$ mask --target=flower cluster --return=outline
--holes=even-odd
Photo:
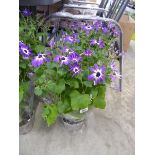
[[[29,65],[36,76],[35,81],[35,94],[41,97],[46,97],[50,94],[57,96],[58,100],[54,101],[51,105],[49,103],[48,105],[51,109],[57,112],[53,112],[47,116],[47,112],[44,113],[44,119],[47,121],[48,125],[54,123],[59,113],[66,113],[69,111],[79,111],[84,108],[88,108],[90,104],[96,107],[104,109],[105,107],[105,96],[106,86],[111,82],[117,78],[121,78],[119,72],[111,54],[111,50],[107,49],[119,34],[113,23],[108,23],[100,21],[90,22],[91,21],[86,22],[82,21],[81,22],[73,21],[69,22],[64,21],[61,23],[60,21],[61,29],[59,39],[52,38],[50,41],[46,42],[45,49],[43,44],[37,48],[25,41],[29,45],[27,45],[20,41],[19,44],[19,52],[23,59],[28,59]],[[25,11],[25,15],[29,16],[29,14]],[[54,120],[49,119],[48,121],[48,116]],[[118,51],[117,47],[115,46],[116,51]],[[30,46],[32,49],[31,51]]]

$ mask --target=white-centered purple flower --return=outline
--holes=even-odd
[[[64,42],[68,42],[72,44],[74,43],[74,37],[72,36],[67,36],[69,35],[65,36],[64,41]]]
[[[71,49],[68,47],[66,46],[62,48],[61,51],[63,53],[69,53]]]
[[[19,41],[19,53],[22,55],[23,59],[28,59],[32,56],[33,56],[31,49],[30,50],[29,46],[25,45],[23,42]]]
[[[52,54],[49,52],[45,53],[41,53],[34,57],[34,59],[32,61],[32,66],[34,67],[38,67],[42,65],[47,62],[50,62],[50,58],[47,56],[50,56]]]
[[[76,63],[80,62],[82,58],[81,57],[80,55],[75,52],[74,52],[70,54],[69,53],[69,58],[71,62]]]
[[[103,82],[105,79],[105,67],[103,64],[100,69],[97,64],[94,64],[94,67],[90,67],[90,71],[93,73],[88,76],[88,80],[89,80],[94,82],[94,86],[95,85],[102,83],[103,83]]]
[[[90,31],[92,31],[94,29],[93,26],[89,25],[83,25],[82,28],[86,33],[86,35],[89,35]]]
[[[68,65],[70,62],[69,58],[67,56],[57,55],[56,55],[53,60],[55,62],[60,64],[60,66],[64,65]]]
[[[97,45],[101,48],[105,48],[103,47],[105,46],[103,40],[99,39],[98,41],[95,39],[91,39],[90,41],[90,45],[95,46],[93,45]]]
[[[74,74],[71,76],[74,76],[80,73],[81,73],[82,70],[81,70],[80,66],[76,63],[77,64],[70,65],[70,71]]]
[[[116,65],[114,61],[113,60],[110,64],[110,69],[111,67],[112,71],[117,71],[118,70]]]
[[[94,27],[97,31],[98,30],[101,29],[102,25],[102,21],[97,20],[96,22],[95,20]]]
[[[111,72],[110,77],[112,81],[115,80],[117,79],[115,78],[121,79],[122,77],[120,74],[116,65],[113,60],[110,64],[110,69],[111,67],[112,73]]]
[[[78,39],[78,34],[75,34],[71,35],[66,35],[64,39],[64,42],[67,42],[72,44],[77,43],[81,40]]]
[[[70,48],[66,46],[62,48],[61,51],[64,55],[65,53],[70,55],[71,54],[75,52]]]
[[[95,39],[91,39],[90,41],[90,45],[96,45],[97,44],[97,40]]]
[[[22,15],[26,17],[31,16],[32,12],[28,9],[25,8],[22,12],[21,10]]]
[[[90,49],[86,49],[88,50],[85,50],[83,54],[88,57],[91,57],[93,53]]]
[[[104,44],[103,40],[100,39],[97,43],[97,44],[100,48],[104,48],[105,45]]]

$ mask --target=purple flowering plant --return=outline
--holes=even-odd
[[[83,22],[71,21],[70,23],[66,20],[59,24],[61,25],[61,31],[59,31],[60,40],[56,41],[54,39],[50,42],[51,46],[51,51],[50,60],[42,57],[43,56],[39,55],[32,61],[32,65],[35,69],[35,73],[38,77],[35,81],[35,94],[41,97],[47,97],[52,96],[51,103],[46,103],[43,109],[42,117],[46,121],[49,126],[55,122],[58,116],[64,113],[69,113],[75,111],[79,112],[80,110],[94,106],[94,107],[102,109],[106,108],[106,88],[111,82],[117,78],[121,78],[117,68],[114,64],[114,60],[117,59],[117,55],[108,50],[111,48],[111,44],[117,39],[117,35],[111,35],[112,31],[115,34],[117,30],[107,24],[109,23],[103,23],[99,21],[91,22]],[[43,59],[41,62],[39,59],[39,57]]]
[[[30,96],[30,92],[29,91],[31,86],[32,77],[34,81],[35,68],[42,66],[50,61],[51,54],[50,50],[51,50],[50,44],[48,48],[42,41],[41,38],[43,35],[45,39],[45,43],[48,43],[48,38],[47,40],[49,25],[47,24],[43,24],[42,20],[43,19],[38,16],[34,16],[32,12],[28,9],[22,9],[24,10],[20,10],[19,19],[19,69],[19,104],[20,112],[21,116],[22,114],[27,109],[28,103],[27,105],[28,100],[28,96]]]

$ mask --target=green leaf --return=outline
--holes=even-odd
[[[73,90],[70,94],[71,99],[72,98],[77,96],[81,94],[76,90]]]
[[[100,86],[98,89],[98,96],[105,97],[106,90],[106,86]]]
[[[92,98],[95,98],[98,94],[98,89],[96,88],[94,88],[91,90]]]
[[[61,94],[65,89],[65,81],[66,80],[62,79],[61,80],[60,79],[55,87],[55,90],[54,90],[57,94]]]
[[[106,103],[105,98],[98,96],[94,99],[94,101],[93,102],[96,108],[104,109],[106,105]]]
[[[41,96],[42,94],[42,89],[38,86],[36,87],[35,88],[34,92],[37,96]]]
[[[83,84],[87,87],[92,87],[92,82],[88,81],[84,81]]]
[[[75,88],[79,88],[79,84],[77,80],[70,80],[68,83],[70,86],[71,87]]]
[[[48,69],[52,69],[56,67],[53,65],[57,64],[53,62],[49,63],[46,64]]]
[[[67,73],[62,69],[61,69],[57,71],[58,75],[63,76]]]
[[[58,111],[59,113],[63,113],[69,110],[70,110],[70,102],[68,98],[66,98],[63,103],[61,100],[57,105]]]
[[[90,98],[88,94],[78,94],[80,95],[72,96],[71,99],[71,106],[73,110],[78,110],[88,107],[88,106],[90,103]]]
[[[56,85],[57,84],[52,81],[50,79],[47,83],[47,86],[48,90],[54,92]]]
[[[37,45],[35,48],[35,52],[36,50],[38,54],[39,53],[43,51],[44,51],[45,47],[44,45]]]
[[[56,120],[58,116],[58,112],[57,107],[55,104],[50,104],[52,105],[46,105],[43,109],[42,115],[43,119],[47,122],[48,126],[53,125],[51,124],[55,123]]]
[[[20,89],[19,92],[19,104],[23,99],[24,92],[23,89]]]
[[[20,63],[19,66],[24,69],[26,69],[26,64],[24,63]]]

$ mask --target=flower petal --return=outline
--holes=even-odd
[[[88,76],[88,80],[92,81],[93,79],[94,81],[95,76],[96,75],[92,74]]]
[[[102,65],[101,70],[102,74],[105,70],[105,66],[103,65]]]

